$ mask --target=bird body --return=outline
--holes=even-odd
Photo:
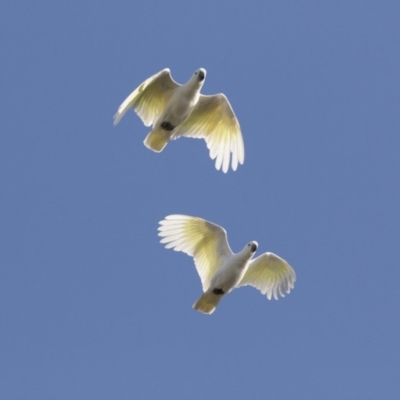
[[[194,304],[193,308],[204,313],[209,314],[213,312],[220,301],[225,295],[229,293],[238,285],[245,273],[249,265],[249,261],[254,253],[249,250],[249,246],[245,246],[245,248],[240,252],[231,256],[226,258],[223,264],[217,270],[211,280],[209,288],[204,293]]]
[[[189,81],[185,84],[177,87],[167,104],[161,116],[155,126],[160,126],[163,121],[171,123],[175,127],[184,122],[189,116],[199,99],[201,87],[203,87],[204,79],[200,81],[197,79],[197,75],[193,75]],[[199,71],[206,75],[201,68]]]
[[[149,132],[144,142],[145,146],[156,152],[161,152],[173,136],[175,127],[181,125],[190,115],[193,109],[197,103],[200,95],[200,90],[204,82],[194,78],[197,75],[193,75],[191,79],[185,84],[177,87],[168,101],[163,112],[154,125],[152,131]]]
[[[240,126],[229,102],[223,94],[218,94],[210,96],[201,95],[200,91],[204,83],[206,75],[206,70],[200,67],[192,76],[186,84],[180,85],[173,80],[168,69],[163,70],[144,81],[138,88],[134,90],[120,106],[114,117],[114,125],[118,124],[127,111],[131,108],[137,113],[147,127],[152,125],[152,129],[144,141],[145,146],[156,152],[161,152],[171,139],[177,139],[182,136],[205,139],[212,159],[216,159],[216,168],[227,172],[231,161],[232,169],[236,170],[239,163],[244,164],[244,146]]]
[[[251,241],[237,255],[232,252],[227,241],[226,231],[221,227],[208,221],[195,217],[180,215],[171,215],[160,221],[159,234],[162,238],[160,243],[165,243],[167,248],[172,248],[176,251],[183,251],[194,258],[196,268],[201,279],[204,293],[194,304],[193,308],[207,314],[213,313],[216,307],[223,297],[237,287],[248,285],[254,286],[266,295],[268,299],[282,297],[293,289],[296,278],[294,270],[285,260],[272,253],[265,253],[255,259],[252,258],[258,246],[257,242]]]
[[[217,288],[221,288],[226,295],[235,288],[242,278],[246,271],[253,253],[247,244],[242,251],[236,254],[232,254],[230,257],[226,257],[223,264],[217,269],[214,275],[211,280],[209,289],[213,290]]]

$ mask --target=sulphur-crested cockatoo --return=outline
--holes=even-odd
[[[279,296],[283,297],[293,289],[296,278],[295,272],[287,262],[273,253],[265,253],[254,259],[252,258],[257,249],[258,245],[256,241],[250,241],[237,255],[232,252],[227,241],[227,233],[222,227],[200,218],[182,215],[170,215],[159,223],[159,235],[166,248],[172,248],[176,251],[182,251],[193,257],[197,271],[200,277],[204,294],[194,303],[193,308],[207,314],[213,313],[220,300],[234,289],[241,286],[250,285],[261,291],[269,300],[273,297],[277,300]]]
[[[206,75],[206,70],[200,67],[192,76],[188,82],[183,85],[178,84],[172,79],[169,69],[165,69],[149,78],[130,94],[120,106],[114,117],[114,125],[117,125],[126,112],[131,108],[136,112],[146,126],[152,126],[152,130],[147,136],[144,142],[145,146],[156,152],[161,152],[170,139],[176,139],[182,136],[205,139],[211,158],[216,160],[215,165],[217,170],[228,171],[231,157],[232,170],[236,170],[239,163],[244,164],[244,145],[239,123],[227,98],[222,94],[207,96],[200,94]]]

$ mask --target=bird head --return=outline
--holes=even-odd
[[[200,68],[194,72],[194,79],[198,81],[203,83],[204,79],[205,81],[206,74],[206,70],[202,68]]]
[[[256,241],[252,241],[248,243],[245,248],[252,256],[256,251],[258,247],[258,243]]]

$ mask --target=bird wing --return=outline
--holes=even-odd
[[[289,264],[283,259],[272,253],[264,253],[250,262],[250,264],[247,270],[238,286],[250,285],[260,290],[262,294],[266,294],[269,300],[273,297],[278,301],[278,295],[283,297],[291,291],[294,287],[294,283],[296,280],[296,276],[295,272]]]
[[[152,76],[146,80],[125,99],[114,116],[114,125],[117,125],[129,108],[133,108],[134,110],[142,120],[145,126],[154,125],[163,111],[174,90],[180,85],[173,80],[170,74],[170,70],[167,68]]]
[[[232,252],[227,241],[227,235],[225,230],[221,227],[217,225],[200,218],[182,215],[171,215],[160,221],[159,234],[162,238],[161,243],[165,243],[167,248],[172,248],[176,251],[181,251],[193,257],[197,271],[200,277],[204,292],[208,289],[211,279],[217,270],[223,263],[226,257],[232,256]]]
[[[199,100],[187,120],[177,127],[172,138],[176,138],[182,136],[205,139],[208,148],[210,152],[211,159],[216,159],[215,165],[217,170],[222,169],[225,174],[228,170],[232,153],[231,167],[234,171],[237,169],[238,163],[243,164],[244,160],[244,144],[239,123],[229,102],[223,93],[210,96],[200,95]]]

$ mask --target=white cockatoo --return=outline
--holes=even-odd
[[[196,70],[188,82],[183,85],[178,84],[172,79],[169,68],[163,70],[144,81],[137,89],[132,92],[120,106],[114,117],[114,125],[117,125],[126,112],[131,108],[135,111],[142,120],[145,126],[152,126],[152,130],[147,136],[144,142],[145,146],[156,152],[161,152],[169,141],[183,136],[187,137],[205,139],[211,158],[216,160],[215,166],[217,170],[228,171],[231,157],[232,157],[231,165],[233,170],[237,169],[238,164],[244,164],[244,145],[239,123],[228,100],[223,93],[209,96],[200,94],[206,75],[206,70],[201,68]]]
[[[269,300],[273,297],[277,300],[279,296],[283,297],[293,289],[296,278],[295,272],[285,260],[272,253],[265,253],[254,259],[252,258],[257,249],[258,245],[256,241],[250,241],[239,253],[234,254],[231,250],[227,240],[227,233],[222,227],[200,218],[182,215],[171,215],[159,222],[159,235],[166,248],[172,248],[176,251],[181,251],[193,257],[197,271],[200,277],[204,294],[194,303],[193,308],[207,314],[213,313],[220,300],[234,289],[241,286],[250,285],[261,291]]]

